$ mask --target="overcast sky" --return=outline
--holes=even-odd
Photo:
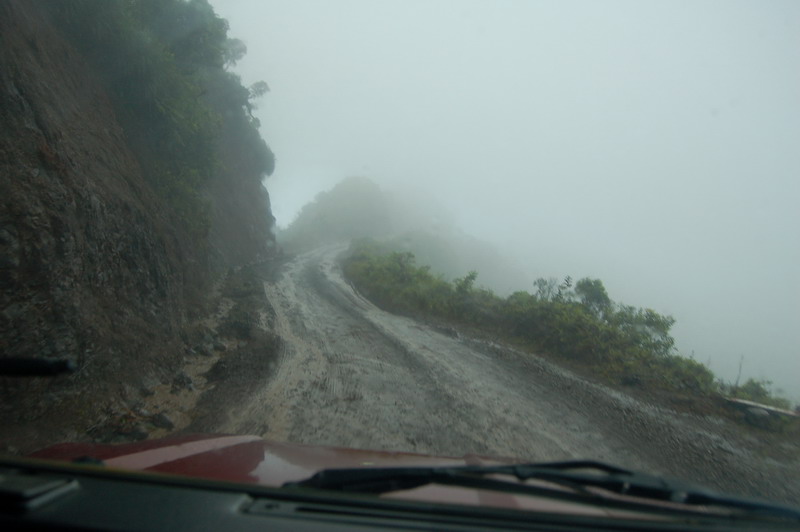
[[[267,182],[279,226],[288,224],[303,204],[347,175],[365,175],[385,185],[410,184],[428,191],[448,207],[466,232],[494,242],[533,276],[601,277],[613,299],[675,316],[678,345],[727,379],[735,379],[740,356],[744,355],[744,376],[771,379],[796,400],[800,395],[800,1],[643,1],[405,0],[211,0],[219,14],[230,21],[230,36],[246,41],[249,54],[235,68],[246,84],[265,79],[272,90],[258,105],[263,135],[277,155],[277,170]]]

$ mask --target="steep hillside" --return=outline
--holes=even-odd
[[[208,175],[182,194],[166,188],[164,175],[157,174],[159,158],[180,160],[181,153],[156,153],[173,131],[168,123],[155,123],[124,101],[112,82],[109,69],[79,46],[52,10],[66,5],[91,8],[91,2],[61,3],[10,1],[0,3],[0,283],[0,357],[73,358],[79,369],[71,375],[54,378],[0,379],[0,447],[23,451],[57,439],[87,439],[87,431],[151,390],[153,384],[170,381],[194,335],[193,323],[207,310],[207,292],[217,271],[268,258],[273,240],[269,198],[260,181],[272,168],[272,156],[252,125],[244,130],[245,110],[222,115],[225,99],[207,83],[205,105],[221,117],[210,122]],[[129,76],[124,86],[141,96],[147,87]],[[206,218],[205,224],[196,224],[182,207],[188,205]],[[260,161],[246,158],[241,152],[252,153],[254,144],[262,151]]]
[[[305,205],[292,223],[277,235],[283,249],[290,253],[306,251],[327,243],[343,242],[360,238],[379,238],[391,249],[411,252],[423,263],[429,265],[434,272],[452,280],[463,276],[473,269],[480,273],[478,285],[485,285],[499,293],[508,294],[533,281],[490,244],[469,235],[458,229],[451,214],[434,198],[423,191],[410,189],[387,191],[366,177],[351,177],[341,181],[330,190],[318,194],[313,201]]]

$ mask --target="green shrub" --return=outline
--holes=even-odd
[[[714,374],[703,364],[675,353],[673,337],[668,333],[675,320],[651,310],[616,304],[609,298],[600,280],[580,279],[573,290],[570,277],[562,281],[540,279],[535,282],[536,293],[520,291],[502,299],[489,290],[475,286],[479,274],[473,271],[451,282],[433,274],[427,266],[418,266],[413,253],[394,252],[369,239],[363,239],[353,243],[343,266],[346,277],[368,297],[386,309],[407,314],[435,317],[517,339],[541,351],[594,367],[600,375],[624,381],[688,394],[711,394],[719,389]]]
[[[791,409],[791,404],[788,399],[778,396],[771,389],[772,381],[764,380],[758,380],[750,378],[743,384],[739,386],[728,385],[725,390],[733,397],[751,401],[788,410]]]

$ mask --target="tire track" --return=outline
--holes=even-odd
[[[659,474],[673,475],[728,492],[791,501],[798,491],[797,479],[755,458],[746,448],[739,449],[717,420],[695,419],[646,404],[576,376],[541,359],[492,344],[444,334],[410,319],[385,313],[360,296],[343,278],[336,262],[342,246],[316,249],[289,262],[276,282],[264,283],[265,294],[274,311],[274,331],[283,338],[284,347],[277,371],[269,383],[246,404],[225,430],[236,434],[256,420],[268,429],[261,436],[281,441],[458,456],[470,453],[510,456],[529,461],[592,458]],[[726,436],[735,453],[726,458],[712,452]],[[764,472],[785,479],[776,486]]]

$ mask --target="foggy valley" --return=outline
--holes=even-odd
[[[347,176],[366,176],[388,189],[414,188],[445,208],[458,230],[489,243],[519,271],[522,291],[537,277],[598,277],[619,300],[676,317],[673,333],[681,352],[709,365],[720,377],[735,381],[742,358],[742,377],[770,380],[788,396],[798,401],[800,285],[797,280],[800,253],[799,158],[795,140],[800,134],[798,7],[791,2],[726,4],[704,2],[693,5],[571,2],[547,3],[505,2],[269,2],[216,0],[214,4],[249,50],[236,69],[246,80],[267,79],[271,90],[256,112],[281,162],[268,182],[279,227],[288,227],[303,205]]]

